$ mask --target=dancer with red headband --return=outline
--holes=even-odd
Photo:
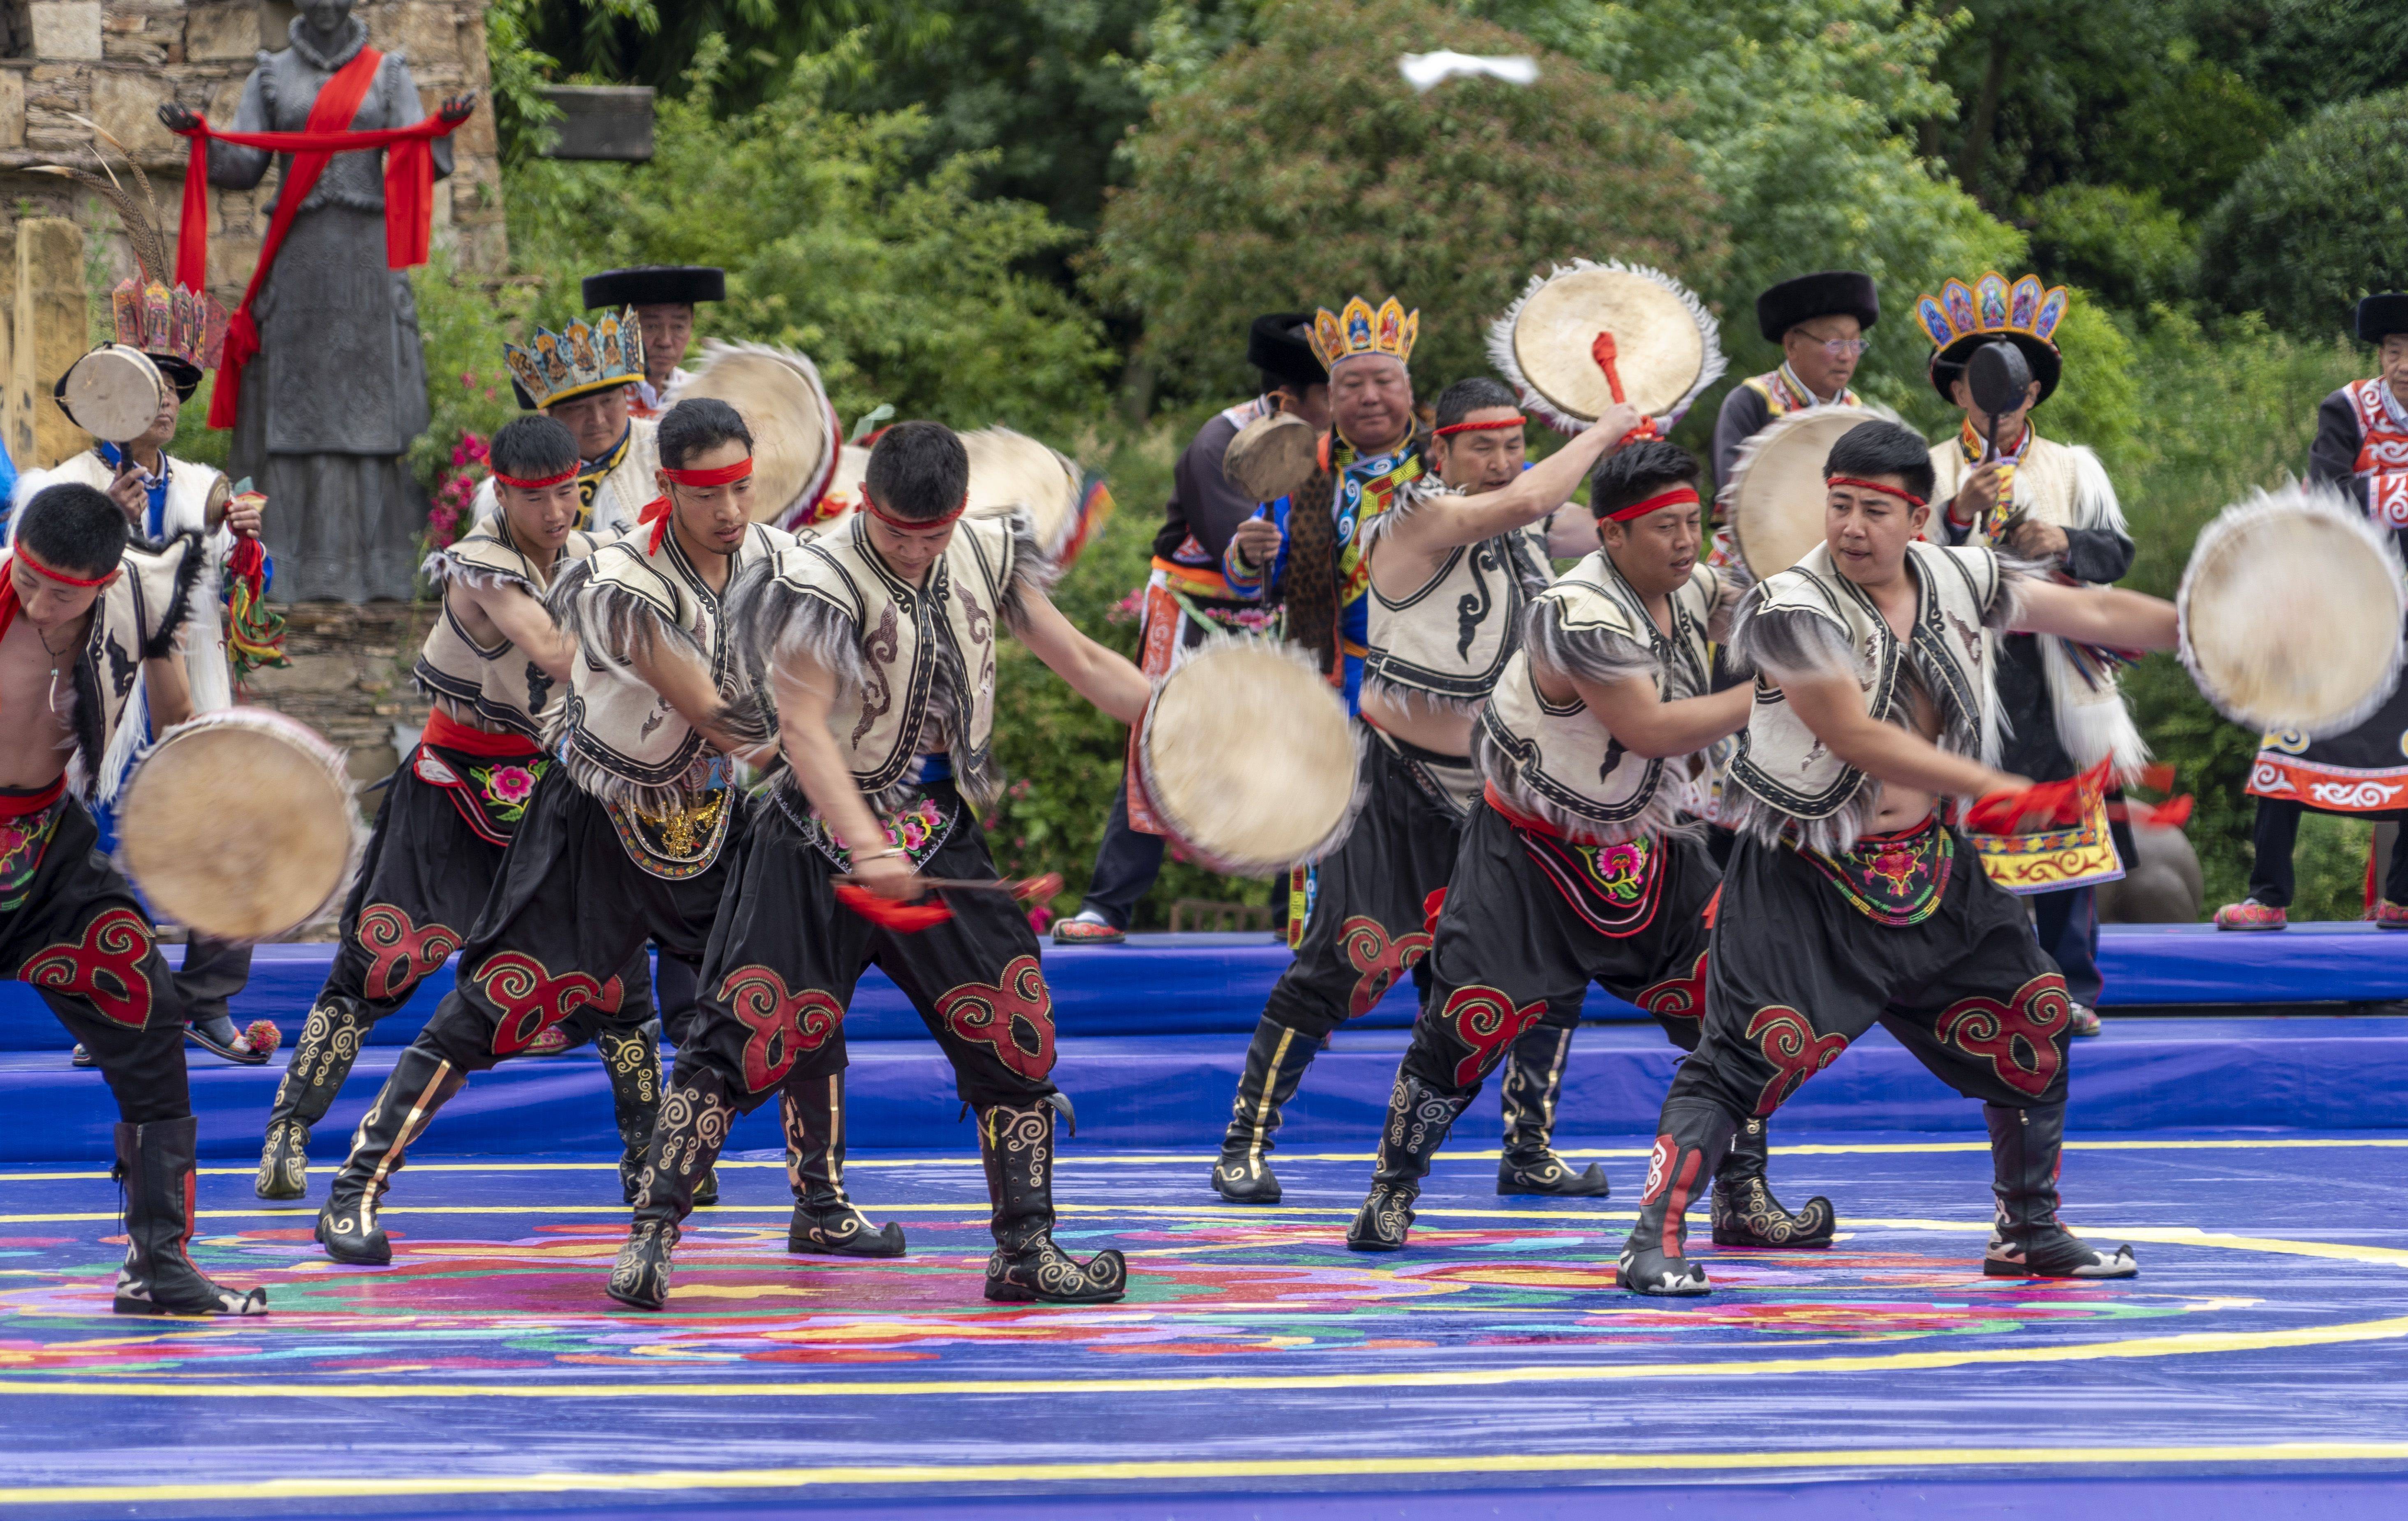
[[[1001,786],[991,758],[998,640],[1007,630],[1089,702],[1131,725],[1140,721],[1153,689],[1138,667],[1078,632],[1045,596],[1053,570],[1036,547],[1027,516],[964,518],[969,456],[949,428],[912,420],[885,430],[868,460],[861,512],[836,532],[749,565],[729,598],[729,621],[759,695],[759,732],[775,735],[785,762],[729,873],[690,1039],[683,1043],[629,1234],[606,1286],[611,1298],[639,1309],[662,1309],[695,1184],[709,1172],[738,1115],[781,1097],[798,1203],[787,1240],[791,1252],[895,1258],[906,1249],[899,1227],[868,1230],[841,1195],[843,1017],[863,967],[875,962],[905,991],[955,1071],[958,1095],[975,1112],[993,1214],[984,1297],[997,1301],[1105,1302],[1125,1293],[1125,1265],[1116,1250],[1079,1261],[1053,1243],[1055,1115],[1070,1108],[1051,1081],[1055,1036],[1037,937],[1019,903],[1004,891],[962,891],[908,919],[898,912],[924,893],[924,877],[993,880],[997,873],[978,818]]]
[[[1524,636],[1467,739],[1481,782],[1432,932],[1430,988],[1397,1079],[1367,1198],[1347,1236],[1354,1250],[1395,1250],[1406,1244],[1421,1182],[1455,1119],[1507,1055],[1550,1067],[1547,1122],[1572,1027],[1592,981],[1653,1014],[1679,1045],[1695,1045],[1707,932],[1704,917],[1718,877],[1692,824],[1706,747],[1738,729],[1747,709],[1743,691],[1709,692],[1710,646],[1734,597],[1721,573],[1698,561],[1704,533],[1697,460],[1665,440],[1635,440],[1598,465],[1590,482],[1595,549],[1538,597],[1524,622]],[[1804,1245],[1828,1234],[1828,1211],[1790,1216],[1762,1190],[1760,1160],[1753,1181],[1732,1178],[1734,1230]],[[1555,1191],[1604,1195],[1608,1180],[1594,1166]],[[1508,1070],[1508,1124],[1513,1123],[1517,1085],[1530,1087],[1528,1073]]]
[[[561,710],[576,644],[552,623],[541,598],[561,570],[594,551],[597,540],[573,527],[580,515],[577,439],[554,419],[529,415],[506,423],[493,437],[491,462],[500,511],[425,562],[444,605],[417,659],[414,680],[435,704],[422,739],[387,784],[358,877],[344,907],[336,959],[308,1016],[268,1116],[254,1191],[267,1201],[304,1198],[311,1129],[326,1115],[375,1024],[402,1007],[459,945],[487,897],[538,780],[554,763],[539,744],[545,727]],[[645,958],[638,954],[621,973],[616,1008],[593,1010],[626,1156],[639,1164],[659,1102],[657,1029],[651,1024]],[[623,1184],[635,1169],[623,1161]]]
[[[1455,861],[1462,817],[1478,787],[1469,757],[1470,720],[1516,646],[1522,610],[1551,577],[1547,547],[1533,530],[1569,497],[1590,464],[1642,419],[1620,405],[1546,462],[1525,472],[1524,419],[1512,392],[1492,378],[1460,380],[1440,394],[1425,460],[1436,476],[1396,491],[1386,510],[1366,518],[1354,533],[1365,561],[1365,639],[1359,712],[1367,731],[1359,779],[1366,800],[1341,846],[1315,866],[1293,960],[1270,992],[1252,1040],[1211,1183],[1221,1196],[1237,1202],[1277,1203],[1282,1187],[1267,1159],[1283,1113],[1329,1033],[1374,1006],[1424,956],[1428,900],[1444,888]],[[1558,1179],[1535,1161],[1527,1173],[1546,1192]]]
[[[1923,439],[1894,421],[1866,421],[1842,436],[1827,456],[1826,542],[1751,591],[1741,606],[1728,650],[1756,679],[1722,808],[1739,838],[1721,888],[1704,986],[1704,1038],[1680,1068],[1664,1104],[1640,1216],[1620,1255],[1619,1282],[1643,1295],[1705,1294],[1706,1273],[1684,1255],[1684,1212],[1742,1128],[1766,1117],[1877,1020],[1951,1087],[1984,1103],[1993,1154],[1996,1222],[1985,1271],[1999,1277],[2113,1278],[2137,1272],[2128,1247],[2099,1252],[2057,1222],[2057,1173],[2065,1114],[2071,1005],[2063,977],[2035,940],[2023,903],[1986,877],[1953,812],[1952,799],[1980,797],[1971,814],[1987,830],[2054,826],[2086,800],[2065,783],[2038,787],[1996,769],[2000,726],[1990,635],[2014,629],[2124,648],[2173,649],[2174,606],[2133,592],[2055,585],[1983,546],[1947,548],[1920,539],[1932,516],[1933,468]]]
[[[183,1057],[183,1005],[141,902],[98,846],[90,806],[111,739],[124,723],[138,673],[151,720],[163,732],[192,716],[192,699],[179,644],[207,558],[201,533],[182,533],[155,550],[131,547],[126,516],[108,495],[89,486],[63,482],[36,492],[18,513],[10,553],[0,566],[0,974],[31,985],[99,1066],[119,1105],[114,1151],[123,1191],[127,1254],[116,1284],[114,1307],[119,1313],[248,1315],[265,1309],[265,1291],[222,1288],[189,1260],[197,1140]]]
[[[460,942],[458,982],[408,1048],[363,1119],[318,1222],[318,1238],[338,1261],[388,1262],[392,1247],[375,1209],[410,1144],[470,1073],[525,1052],[551,1027],[608,1030],[632,998],[629,964],[655,939],[666,954],[700,960],[727,874],[723,857],[745,833],[745,809],[729,760],[752,747],[719,718],[738,681],[721,609],[733,577],[794,539],[750,519],[752,436],[726,403],[693,399],[672,408],[659,422],[662,492],[627,533],[556,568],[545,598],[554,618],[575,640],[566,690],[544,704],[544,746],[557,759],[533,779],[492,891]],[[609,1063],[654,1059],[622,1038]],[[632,1151],[645,1137],[632,1125],[623,1131]],[[573,491],[573,478],[536,489]]]

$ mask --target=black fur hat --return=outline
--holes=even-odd
[[[1801,323],[1827,315],[1853,315],[1866,330],[1877,323],[1880,310],[1876,284],[1870,275],[1853,271],[1825,271],[1796,277],[1770,287],[1757,297],[1756,311],[1760,331],[1766,341],[1779,345],[1787,332]]]

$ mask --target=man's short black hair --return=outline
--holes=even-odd
[[[1501,382],[1489,377],[1475,377],[1456,381],[1441,391],[1436,402],[1434,426],[1440,428],[1455,426],[1474,411],[1502,407],[1518,407],[1519,404],[1512,391]]]
[[[1600,519],[1684,482],[1695,485],[1700,475],[1700,462],[1687,450],[1664,439],[1642,439],[1606,457],[1595,467],[1591,478],[1590,510]]]
[[[931,420],[910,420],[889,427],[878,438],[867,468],[865,490],[882,510],[894,517],[917,522],[941,519],[961,507],[968,485],[968,462],[965,447],[951,428]]]
[[[657,448],[664,467],[673,469],[684,468],[696,456],[730,440],[740,442],[750,454],[755,442],[741,416],[726,402],[714,398],[691,398],[676,403],[661,419],[656,438]]]
[[[494,472],[522,479],[542,479],[574,468],[580,462],[577,436],[564,424],[550,416],[531,413],[515,418],[497,430],[490,444],[489,463]]]
[[[1928,502],[1936,481],[1927,445],[1920,434],[1898,422],[1878,419],[1867,421],[1842,434],[1830,448],[1824,470],[1825,477],[1843,476],[1874,479],[1884,476],[1899,476],[1907,491]]]
[[[50,485],[34,494],[17,515],[16,542],[45,566],[82,577],[101,576],[119,567],[132,533],[125,513],[103,491],[77,482]]]

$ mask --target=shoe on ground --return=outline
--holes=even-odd
[[[83,1044],[79,1042],[74,1045],[71,1056],[71,1066],[81,1069],[93,1069],[96,1064],[95,1060]]]
[[[1125,931],[1113,926],[1097,915],[1083,912],[1056,922],[1052,929],[1052,939],[1056,945],[1088,945],[1123,944],[1127,939]]]
[[[2368,916],[2378,929],[2394,931],[2408,930],[2408,905],[2383,900],[2377,903]]]
[[[2100,1015],[2092,1006],[2074,1001],[2071,1005],[2071,1035],[2075,1038],[2087,1038],[2100,1036],[2103,1028]]]
[[[185,1029],[188,1037],[220,1058],[241,1065],[265,1064],[280,1041],[276,1027],[263,1019],[238,1031],[228,1016],[222,1014],[193,1020]]]
[[[554,1025],[542,1030],[524,1049],[523,1055],[538,1057],[559,1056],[570,1048],[571,1041],[567,1031],[562,1025]]]
[[[2278,931],[2286,927],[2287,917],[2286,909],[2263,904],[2246,899],[2218,909],[2213,921],[2218,931]]]

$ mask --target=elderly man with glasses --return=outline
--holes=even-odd
[[[1756,314],[1763,339],[1781,348],[1784,360],[1774,370],[1742,379],[1725,397],[1713,436],[1712,458],[1717,482],[1727,482],[1743,443],[1784,414],[1815,405],[1861,405],[1849,385],[1866,347],[1864,334],[1879,320],[1879,296],[1871,276],[1854,271],[1826,271],[1788,279],[1765,290],[1756,300]]]

